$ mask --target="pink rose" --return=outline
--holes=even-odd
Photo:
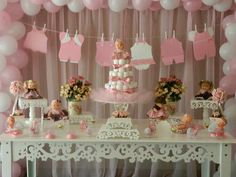
[[[221,102],[223,102],[225,100],[226,96],[226,94],[224,90],[220,88],[216,88],[218,89],[214,89],[212,92],[213,97],[212,97],[214,101]]]
[[[69,80],[69,85],[72,86],[72,85],[76,84],[77,80],[76,77],[71,77]]]
[[[78,79],[82,81],[83,79],[84,81],[84,77],[82,76],[78,76]]]

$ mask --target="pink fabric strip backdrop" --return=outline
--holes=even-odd
[[[192,42],[187,40],[187,32],[194,29],[196,23],[199,32],[204,31],[204,23],[215,28],[215,37],[217,52],[223,41],[222,37],[223,33],[220,25],[221,21],[220,14],[216,12],[216,17],[212,17],[212,10],[193,12],[190,16],[182,7],[172,11],[161,10],[158,12],[147,11],[139,12],[135,10],[127,9],[118,14],[107,9],[100,9],[95,11],[91,11],[86,9],[77,14],[72,13],[66,8],[60,10],[57,14],[50,14],[42,10],[41,13],[34,17],[24,17],[23,22],[27,24],[31,24],[35,21],[37,25],[43,27],[45,22],[49,29],[57,31],[66,31],[67,28],[72,35],[77,30],[86,37],[82,47],[82,54],[80,64],[63,63],[59,61],[58,56],[60,42],[58,37],[60,33],[46,31],[48,38],[48,51],[46,55],[29,51],[30,62],[23,72],[24,79],[33,79],[39,81],[40,89],[41,94],[50,101],[55,98],[59,98],[59,91],[60,85],[66,83],[67,79],[74,75],[83,75],[92,82],[94,88],[104,87],[104,85],[107,81],[109,68],[104,68],[97,64],[95,60],[96,48],[96,43],[100,38],[103,32],[106,40],[110,39],[113,33],[118,37],[124,40],[126,48],[129,49],[135,42],[136,32],[140,35],[145,34],[145,39],[152,47],[153,54],[156,64],[150,66],[149,70],[141,71],[135,70],[135,78],[138,82],[139,89],[154,90],[159,78],[174,74],[183,81],[186,86],[186,92],[181,100],[178,104],[178,111],[184,113],[194,113],[190,108],[190,101],[199,88],[198,85],[199,81],[204,79],[211,80],[217,88],[220,79],[223,75],[221,70],[223,61],[219,57],[218,51],[215,58],[209,58],[200,61],[196,61],[193,56]],[[131,173],[134,176],[147,176],[148,173],[151,176],[160,176],[164,169],[174,169],[171,173],[174,177],[196,176],[196,164],[190,162],[191,171],[187,170],[184,163],[177,163],[176,167],[162,163],[146,163],[142,164],[138,163],[132,165],[125,161],[121,163],[116,160],[111,160],[110,163],[94,164],[95,170],[81,170],[88,163],[82,162],[78,163],[80,167],[71,162],[64,163],[63,169],[59,163],[53,163],[53,176],[89,176],[114,176],[118,173],[121,176],[129,176]],[[170,38],[174,29],[176,32],[176,38],[183,42],[183,46],[185,54],[185,62],[180,64],[174,64],[169,66],[165,66],[160,59],[160,42],[165,38],[165,31]],[[83,104],[85,110],[93,112],[97,119],[102,118],[108,118],[113,106],[94,102],[90,100]],[[146,113],[152,106],[154,102],[152,101],[147,104],[132,104],[131,111],[132,118],[146,118]],[[31,30],[32,26],[27,26],[27,31]],[[201,114],[195,113],[195,119]],[[74,166],[74,170],[70,171],[71,165]],[[63,99],[65,107],[66,102]]]

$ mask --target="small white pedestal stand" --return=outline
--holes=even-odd
[[[25,109],[29,108],[29,120],[26,121],[26,124],[29,124],[36,118],[35,109],[37,107],[41,108],[41,131],[43,128],[43,123],[44,115],[43,117],[44,112],[44,108],[48,107],[47,106],[47,99],[43,98],[39,99],[30,99],[20,98],[19,101],[19,105],[21,109]]]
[[[105,89],[99,89],[93,91],[91,97],[94,101],[114,104],[114,107],[115,111],[127,111],[128,109],[129,104],[134,103],[146,102],[150,100],[153,96],[152,92],[143,91],[139,91],[131,94],[125,93],[117,93],[111,92]],[[139,139],[139,131],[133,127],[133,125],[130,117],[126,118],[119,118],[111,117],[107,120],[106,124],[101,127],[98,133],[97,138],[100,139],[111,139],[118,138],[135,140]]]
[[[204,127],[208,127],[210,122],[209,117],[209,109],[213,110],[217,110],[218,108],[218,103],[217,101],[209,100],[191,100],[191,109],[198,109],[203,108],[203,125]]]

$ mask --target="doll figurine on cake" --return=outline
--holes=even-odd
[[[218,107],[217,109],[212,111],[212,114],[210,118],[210,124],[208,128],[208,131],[211,137],[220,137],[224,136],[224,127],[226,126],[227,122],[227,121],[223,113],[223,109],[221,105],[225,100],[226,98],[226,93],[223,89],[219,88],[212,90],[212,97],[213,101],[217,101],[218,103]]]
[[[24,82],[24,88],[26,89],[26,93],[24,94],[24,98],[29,99],[37,99],[42,98],[39,93],[37,89],[38,89],[37,82],[32,80],[28,80]]]
[[[115,43],[115,50],[113,53],[112,59],[113,61],[113,70],[109,71],[109,82],[105,84],[105,88],[108,90],[115,92],[124,93],[134,93],[136,88],[137,88],[137,82],[134,81],[132,67],[130,64],[131,61],[130,54],[125,50],[123,41],[119,39],[117,39]]]
[[[68,112],[62,109],[62,105],[60,100],[56,99],[54,100],[52,100],[50,107],[50,109],[47,114],[47,118],[51,119],[52,120],[57,121],[67,118],[68,114]]]
[[[203,80],[199,83],[200,89],[195,96],[195,99],[200,100],[211,100],[212,98],[212,92],[211,94],[213,87],[213,85],[211,81],[205,80]]]
[[[192,120],[192,116],[187,114],[185,114],[180,120],[179,122],[174,123],[171,127],[172,132],[177,133],[185,134],[186,133],[188,128],[190,127]]]
[[[11,115],[7,118],[7,128],[5,132],[5,133],[9,134],[13,136],[16,136],[22,134],[22,131],[16,128],[15,125],[15,117]]]

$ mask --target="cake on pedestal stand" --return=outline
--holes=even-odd
[[[153,93],[151,92],[143,91],[139,91],[132,93],[116,92],[112,92],[108,90],[104,89],[99,89],[94,91],[93,90],[91,97],[94,101],[105,103],[109,103],[114,104],[114,108],[116,112],[128,112],[128,110],[129,104],[136,103],[143,103],[148,101],[153,98]],[[124,118],[119,117],[111,116],[107,121],[105,125],[102,126],[98,133],[97,138],[100,139],[125,138],[123,139],[139,139],[139,132],[133,125],[130,117],[129,116]]]
[[[204,127],[208,127],[210,122],[209,115],[209,109],[213,110],[217,110],[218,108],[218,103],[217,101],[209,100],[191,100],[191,109],[198,109],[203,108],[203,125]]]
[[[26,124],[31,124],[36,117],[35,108],[41,108],[41,131],[43,128],[44,110],[47,106],[47,99],[43,98],[35,99],[30,99],[20,98],[19,101],[19,105],[21,109],[25,109],[29,108],[29,120],[26,121]]]

